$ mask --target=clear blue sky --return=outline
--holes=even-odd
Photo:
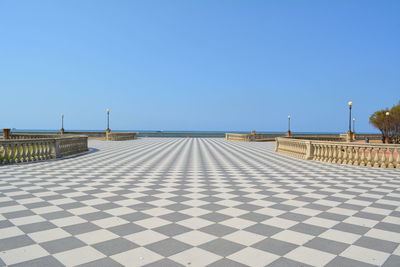
[[[353,100],[357,131],[373,132],[368,122],[369,115],[377,109],[388,107],[400,101],[400,1],[366,0],[303,1],[299,0],[254,1],[244,0],[161,1],[76,0],[60,1],[0,0],[0,126],[30,129],[60,129],[60,114],[65,113],[65,129],[105,129],[105,108],[111,108],[111,129],[164,130],[235,130],[286,131],[288,113],[293,116],[293,131],[347,131],[347,101]]]

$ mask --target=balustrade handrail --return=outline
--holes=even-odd
[[[88,136],[58,136],[54,138],[53,136],[49,137],[33,138],[24,138],[15,139],[0,139],[0,165],[4,164],[35,161],[59,158],[62,157],[83,152],[88,151]]]
[[[347,164],[359,166],[364,166],[386,168],[393,168],[400,169],[400,145],[396,144],[380,144],[348,142],[325,141],[298,139],[287,137],[278,137],[276,140],[276,146],[275,151],[284,154],[304,159],[343,164]]]

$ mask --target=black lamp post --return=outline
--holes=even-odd
[[[291,120],[291,115],[288,115],[288,130],[287,135],[290,136],[291,136],[291,128],[290,130],[291,126],[290,128],[291,124],[290,126]]]
[[[389,132],[388,134],[389,130],[388,132],[389,124],[389,118],[390,112],[387,111],[385,114],[385,128],[386,134],[385,132],[386,136],[386,143],[389,143]]]
[[[109,127],[109,119],[110,109],[106,109],[107,117],[107,127],[106,131],[109,132],[111,131]]]
[[[352,114],[351,116],[352,110],[352,108],[353,102],[351,101],[348,102],[349,110],[349,133],[353,132],[352,131],[351,126],[351,120]]]
[[[64,132],[64,114],[61,114],[61,119],[62,125],[60,126],[62,126],[60,130],[61,134],[65,133]]]

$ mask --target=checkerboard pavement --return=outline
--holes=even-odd
[[[93,149],[90,153],[60,160],[0,167],[0,266],[303,266],[400,266],[400,172],[396,170],[347,166],[301,160],[274,153],[274,143],[244,143],[208,138],[144,138],[131,141],[113,142],[91,141],[89,145]]]

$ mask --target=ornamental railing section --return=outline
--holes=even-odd
[[[0,164],[9,164],[14,163],[29,162],[59,158],[88,151],[88,147],[87,136],[58,136],[55,138],[52,136],[47,136],[41,135],[41,138],[29,136],[31,135],[21,136],[23,135],[13,136],[11,134],[9,139],[0,139]]]
[[[298,139],[284,137],[276,138],[276,152],[303,159],[325,162],[358,166],[364,166],[380,168],[389,168],[400,169],[400,145],[382,144],[352,143],[321,141]]]

